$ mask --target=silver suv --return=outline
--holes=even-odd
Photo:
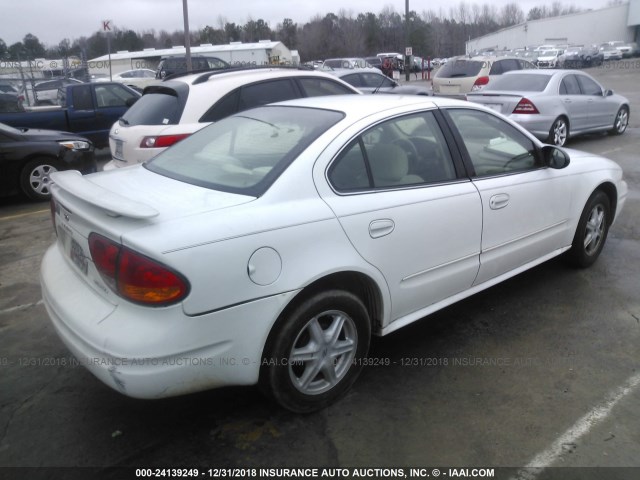
[[[331,75],[300,68],[269,67],[265,68],[234,68],[176,77],[146,88],[144,94],[111,129],[109,139],[112,159],[103,169],[107,170],[137,164],[150,159],[168,147],[211,123],[240,111],[270,103],[297,98],[341,94],[360,94],[358,90],[347,83]]]

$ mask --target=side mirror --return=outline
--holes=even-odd
[[[604,95],[605,97],[610,96],[611,96],[615,93],[612,90],[608,89],[604,91]]]
[[[570,158],[568,154],[563,150],[558,147],[551,145],[545,145],[542,149],[544,164],[550,168],[557,169],[562,169],[568,166],[570,162]]]

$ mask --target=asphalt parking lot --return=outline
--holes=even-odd
[[[510,467],[503,478],[640,478],[640,144],[640,58],[588,70],[607,87],[631,99],[631,126],[623,136],[591,135],[574,139],[566,146],[605,155],[622,165],[630,192],[624,212],[612,228],[600,259],[588,270],[568,269],[561,260],[553,260],[383,338],[374,339],[370,354],[377,364],[367,368],[346,398],[324,411],[310,415],[295,415],[276,408],[253,388],[229,388],[165,400],[145,401],[127,398],[105,386],[75,362],[56,335],[42,305],[38,278],[41,256],[54,239],[48,204],[15,199],[0,200],[0,478],[27,478],[26,472],[1,467],[48,467],[28,474],[57,479],[72,475],[73,471],[49,469],[53,467],[96,467],[87,478],[135,478],[134,473],[115,473],[106,467],[164,468],[181,467],[256,469],[265,468],[345,468],[353,478],[353,468],[424,469],[424,478],[439,467],[442,476],[457,476],[448,469]],[[604,470],[560,470],[556,467],[608,467]],[[232,471],[213,471],[206,476],[231,476]],[[553,469],[518,471],[522,467],[549,467]]]

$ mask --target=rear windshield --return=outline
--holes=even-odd
[[[322,109],[276,106],[266,106],[239,113],[208,126],[160,154],[146,164],[146,168],[156,173],[184,182],[212,189],[258,197],[262,195],[297,156],[303,151],[318,137],[342,118],[342,113]]]
[[[181,116],[183,107],[180,102],[178,96],[167,93],[147,93],[137,100],[135,104],[129,108],[122,118],[122,122],[132,126],[137,125],[171,125],[178,124]]]
[[[533,74],[519,73],[515,74],[503,75],[493,80],[490,85],[490,90],[511,91],[516,91],[539,92],[544,91],[552,76],[546,75],[539,75]]]
[[[438,77],[443,78],[453,78],[472,77],[477,75],[485,64],[486,62],[475,60],[456,59],[448,61],[445,65],[441,67],[437,74]]]

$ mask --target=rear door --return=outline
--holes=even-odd
[[[319,192],[334,212],[357,252],[385,276],[392,298],[392,319],[403,317],[465,290],[471,286],[478,272],[482,222],[481,202],[477,191],[468,178],[458,176],[453,158],[433,112],[426,112],[400,116],[369,128],[349,141],[326,171],[313,171],[316,184],[329,182],[331,190]]]

